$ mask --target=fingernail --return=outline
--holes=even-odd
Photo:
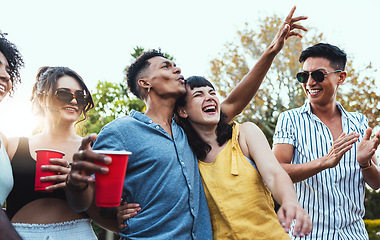
[[[104,167],[101,167],[100,171],[103,173],[108,173],[108,168]]]
[[[46,169],[48,167],[46,165],[42,165],[41,168],[42,169]]]
[[[298,238],[299,234],[298,231],[297,233],[296,231],[295,234]]]
[[[108,164],[112,162],[112,158],[108,156],[107,155],[104,159],[104,161],[107,165]]]
[[[40,180],[45,180],[47,178],[45,177],[40,177]]]
[[[289,232],[289,228],[285,228],[285,231],[288,233]]]
[[[285,224],[283,221],[281,224],[284,228]]]

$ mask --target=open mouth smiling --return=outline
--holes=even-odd
[[[65,107],[64,109],[69,111],[73,111],[77,112],[78,110],[74,108],[70,107]]]
[[[307,90],[310,95],[313,96],[317,94],[323,90],[320,89],[309,89]]]
[[[0,84],[0,92],[5,92],[6,90],[5,86],[4,86]]]
[[[209,105],[205,106],[202,110],[207,113],[215,113],[216,111],[216,106],[214,105]]]

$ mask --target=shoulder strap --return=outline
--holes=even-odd
[[[238,175],[238,165],[237,158],[238,152],[237,154],[238,149],[238,145],[239,143],[238,139],[239,135],[239,125],[236,121],[235,123],[234,121],[233,126],[232,143],[232,147],[231,172],[232,175]]]
[[[20,137],[19,140],[17,148],[15,152],[12,160],[12,164],[14,164],[24,158],[30,156],[29,146],[28,139],[29,138],[24,137]]]
[[[21,149],[27,152],[28,153],[29,153],[29,149],[28,138],[24,137],[20,137],[18,147],[18,149]]]

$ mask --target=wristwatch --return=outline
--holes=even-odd
[[[372,166],[372,161],[371,159],[368,163],[367,161],[368,165],[364,166],[363,166],[359,164],[361,169],[361,170],[365,170],[371,168]]]

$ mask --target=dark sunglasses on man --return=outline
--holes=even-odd
[[[306,83],[308,80],[310,74],[311,76],[314,80],[318,82],[322,82],[325,78],[326,75],[333,73],[342,72],[342,70],[336,70],[331,72],[325,73],[323,71],[319,70],[316,70],[310,73],[308,72],[301,72],[297,73],[296,77],[299,82],[302,83]]]
[[[75,98],[76,100],[78,105],[85,105],[87,102],[87,98],[83,93],[78,91],[74,94],[65,90],[57,89],[54,94],[55,98],[60,101],[65,103],[69,103]]]

